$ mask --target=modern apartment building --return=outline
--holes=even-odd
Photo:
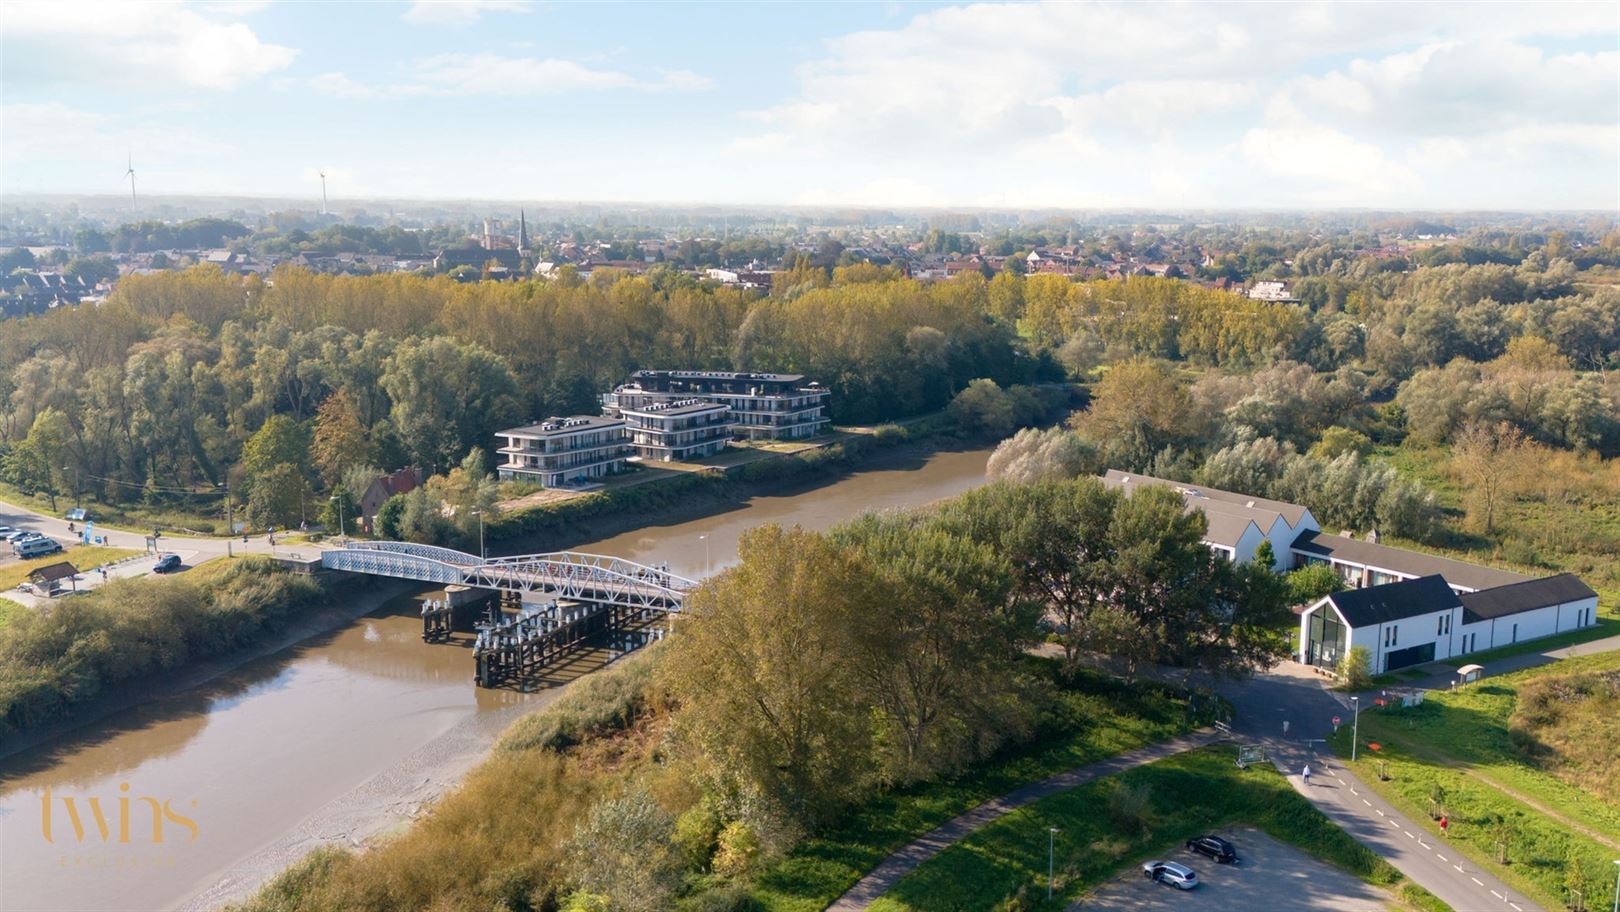
[[[727,406],[734,422],[733,436],[748,439],[784,440],[811,437],[821,433],[830,420],[823,414],[829,391],[815,382],[806,382],[802,375],[735,372],[639,370],[628,381],[603,397],[604,414],[611,416],[655,404],[691,399]]]
[[[736,424],[727,405],[694,398],[656,402],[632,408],[622,408],[618,411],[627,426],[632,452],[644,460],[684,460],[712,455],[724,449],[733,434]]]
[[[622,469],[630,452],[625,421],[620,417],[578,416],[566,418],[552,418],[542,423],[503,431],[496,435],[506,442],[497,450],[508,458],[497,468],[500,479],[523,479],[536,481],[548,487],[565,486],[576,481],[603,476]]]

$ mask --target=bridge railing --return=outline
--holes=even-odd
[[[348,543],[345,547],[349,549],[371,550],[415,556],[450,564],[467,565],[482,563],[482,559],[472,554],[453,549],[417,543],[389,541],[356,541]]]

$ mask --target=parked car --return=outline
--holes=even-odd
[[[14,529],[5,534],[5,540],[10,543],[14,544],[26,538],[32,537],[36,537],[40,534],[29,530],[19,529]]]
[[[154,573],[160,574],[178,571],[181,567],[182,563],[180,557],[176,554],[167,554],[160,557],[153,569]]]
[[[1235,851],[1235,847],[1226,839],[1213,835],[1203,835],[1188,840],[1185,845],[1188,850],[1208,857],[1218,863],[1231,864],[1238,864],[1240,860]]]
[[[1191,890],[1199,885],[1197,874],[1191,869],[1174,862],[1164,861],[1149,861],[1142,866],[1144,877],[1159,882],[1168,884],[1183,890]]]
[[[14,553],[21,559],[29,559],[56,553],[63,551],[62,545],[55,540],[41,536],[18,541],[13,544]]]
[[[9,535],[17,530],[12,527],[0,525],[0,537],[8,536]]]

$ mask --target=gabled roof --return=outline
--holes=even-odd
[[[1292,545],[1293,550],[1321,558],[1333,558],[1413,576],[1443,575],[1450,584],[1474,590],[1482,590],[1524,582],[1533,578],[1524,575],[1429,554],[1368,542],[1353,538],[1305,529],[1298,535]]]
[[[1463,623],[1475,623],[1480,621],[1596,597],[1596,592],[1572,574],[1566,573],[1539,579],[1534,579],[1477,592],[1463,594],[1460,598],[1465,610]]]
[[[1195,484],[1179,482],[1141,474],[1109,469],[1103,477],[1104,482],[1112,486],[1123,486],[1135,484],[1148,484],[1168,486],[1183,492],[1185,496],[1200,498],[1251,510],[1261,510],[1282,515],[1288,522],[1290,528],[1296,528],[1309,509],[1301,505],[1212,488]],[[1269,521],[1257,520],[1257,524],[1269,529]]]
[[[64,561],[35,568],[29,573],[30,580],[40,583],[52,582],[73,577],[79,573],[77,569],[71,562]]]
[[[1372,587],[1342,591],[1327,597],[1333,604],[1348,625],[1355,628],[1364,627],[1452,609],[1462,604],[1443,576],[1439,574]]]

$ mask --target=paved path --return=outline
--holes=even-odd
[[[319,551],[321,546],[304,543],[289,546],[281,543],[272,549],[265,534],[251,536],[245,544],[241,538],[211,538],[164,534],[159,539],[160,551],[188,551],[196,554],[199,561],[220,555],[246,553],[287,555],[294,552],[312,554]],[[68,521],[43,514],[10,503],[0,502],[0,525],[31,530],[64,541],[79,541],[79,533],[68,531]],[[106,545],[142,551],[147,550],[146,534],[94,526],[94,535],[106,538]],[[75,528],[82,528],[83,523],[76,523]]]
[[[1482,680],[1512,672],[1544,665],[1567,658],[1620,650],[1620,635],[1526,653],[1488,661],[1483,664],[1485,676]],[[1429,676],[1409,683],[1400,683],[1396,687],[1417,687],[1430,690],[1449,689],[1457,676],[1456,669],[1471,663],[1468,656],[1460,656],[1446,662],[1426,665],[1421,669],[1432,672]]]
[[[1205,729],[1089,764],[1034,783],[986,802],[918,838],[892,854],[852,887],[828,908],[830,912],[854,912],[865,909],[903,877],[928,859],[975,830],[1023,806],[1095,780],[1221,740],[1224,736],[1212,730]]]
[[[1329,755],[1314,751],[1314,742],[1330,734],[1333,715],[1349,719],[1348,696],[1327,691],[1326,681],[1293,663],[1286,663],[1246,681],[1234,682],[1220,688],[1237,709],[1233,730],[1266,744],[1269,755],[1300,793],[1343,829],[1391,863],[1397,870],[1460,912],[1529,912],[1541,908],[1434,840]],[[1312,785],[1305,787],[1299,774],[1307,760],[1313,768]],[[1286,736],[1282,723],[1289,722]]]

